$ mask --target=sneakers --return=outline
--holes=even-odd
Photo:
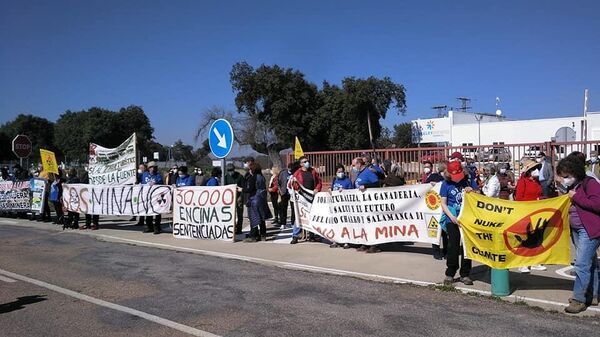
[[[243,240],[243,242],[250,243],[258,242],[259,241],[258,238],[254,237],[255,236],[251,236],[246,238]]]
[[[531,270],[542,271],[546,271],[547,269],[547,267],[542,265],[534,265],[530,267]]]
[[[444,281],[443,279],[443,284],[446,285],[452,285],[454,282],[454,278],[450,276],[445,276]]]
[[[368,250],[369,248],[369,247],[365,245],[361,245],[358,249],[357,247],[357,251],[361,252],[364,251]]]
[[[586,310],[587,306],[585,304],[574,299],[570,299],[569,304],[564,310],[565,312],[573,314],[579,313]]]
[[[340,245],[336,243],[333,243],[328,246],[331,248],[336,248],[340,247]]]
[[[517,269],[519,270],[518,271],[521,273],[530,273],[530,271],[529,267],[521,267]]]
[[[460,282],[461,282],[466,285],[473,285],[473,281],[469,278],[471,277],[465,276],[467,277],[462,277],[460,278]]]
[[[291,244],[297,244],[298,242],[298,238],[294,237],[293,237],[290,243]]]
[[[346,242],[343,246],[343,249],[347,249],[351,248],[349,244],[347,243]]]

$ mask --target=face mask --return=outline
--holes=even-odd
[[[184,174],[180,174],[178,175],[180,178],[184,178],[186,176]]]
[[[597,161],[598,159],[598,157],[594,156],[592,157],[590,157],[590,161],[593,163]]]
[[[244,169],[248,169],[249,166],[248,163],[244,163],[243,165]]]
[[[336,174],[337,178],[342,179],[343,179],[345,175],[343,172],[339,172]]]
[[[356,173],[360,171],[355,167],[353,165],[352,170],[355,174]]]
[[[562,183],[565,187],[569,187],[572,186],[575,182],[575,178],[573,177],[562,178],[563,182]]]
[[[543,158],[538,158],[537,157],[536,162],[541,163],[543,160]]]
[[[306,162],[303,164],[304,168],[309,169],[311,167],[310,162],[306,161],[308,162]]]
[[[431,171],[431,169],[427,167],[425,169],[424,167],[424,172],[425,174],[429,174]]]
[[[532,171],[531,174],[532,177],[539,177],[539,171],[540,170],[536,169]]]
[[[144,172],[143,171],[139,169],[136,171],[140,174]]]
[[[503,174],[505,174],[507,170],[505,169],[500,169],[500,173]]]

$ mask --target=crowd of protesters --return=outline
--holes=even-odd
[[[493,198],[520,201],[539,200],[567,194],[572,202],[569,219],[573,243],[576,249],[574,266],[576,278],[572,297],[564,311],[575,313],[583,311],[590,305],[598,305],[599,273],[597,251],[600,245],[600,164],[596,151],[591,151],[589,161],[582,152],[573,152],[553,166],[549,158],[542,152],[535,158],[524,158],[520,163],[520,176],[516,177],[509,163],[490,163],[477,167],[472,158],[466,158],[459,152],[454,152],[447,160],[435,163],[425,160],[420,184],[440,184],[441,203],[443,212],[440,222],[442,229],[441,245],[432,245],[433,258],[446,261],[444,284],[453,284],[458,271],[458,281],[471,286],[471,261],[462,255],[460,225],[458,218],[464,193],[480,193]],[[292,227],[291,245],[299,243],[302,237],[302,228],[296,223],[290,189],[307,190],[315,194],[323,190],[325,184],[308,157],[303,156],[296,161],[289,163],[286,168],[274,167],[267,171],[269,179],[264,178],[262,166],[250,157],[243,160],[243,176],[232,163],[226,165],[225,184],[236,184],[237,193],[235,235],[242,234],[244,213],[248,217],[251,228],[244,242],[267,241],[267,220],[275,227]],[[43,171],[41,165],[31,175],[18,164],[10,170],[6,167],[0,168],[0,181],[16,181],[39,177],[48,180],[44,209],[38,221],[52,221],[49,203],[53,205],[56,215],[54,223],[65,228],[98,230],[99,215],[86,215],[85,226],[79,226],[79,213],[63,210],[61,202],[63,184],[89,183],[88,171],[72,169],[54,174]],[[364,154],[353,159],[349,171],[343,162],[335,165],[335,176],[329,185],[331,191],[354,189],[363,191],[369,188],[405,185],[406,181],[402,165],[390,160],[380,160]],[[159,173],[156,161],[138,166],[137,184],[166,184],[178,187],[187,186],[221,186],[222,173],[219,167],[212,168],[209,178],[204,176],[202,169],[196,167],[190,175],[187,166],[174,166],[163,175]],[[140,226],[146,225],[143,232],[161,234],[161,214],[153,216],[140,216],[137,220]],[[340,244],[333,242],[330,247],[355,248],[358,252],[375,253],[382,251],[380,246]],[[519,268],[524,274],[532,270],[546,270],[544,265]],[[311,232],[304,236],[307,241],[321,241],[320,237]],[[270,199],[273,212],[268,205]]]

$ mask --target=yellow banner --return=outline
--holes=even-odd
[[[493,268],[504,269],[543,264],[554,264],[569,265],[571,260],[570,253],[570,228],[568,218],[568,212],[570,205],[570,199],[566,196],[537,201],[519,202],[491,198],[475,193],[466,193],[459,220],[461,225],[467,258],[478,261]]]
[[[40,149],[40,154],[43,167],[43,170],[47,172],[58,174],[58,167],[56,159],[54,152],[48,150],[42,149]]]
[[[295,137],[295,141],[294,156],[295,159],[299,159],[300,157],[304,156],[304,152],[303,151],[299,140],[298,137]]]

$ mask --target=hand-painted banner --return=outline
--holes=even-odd
[[[0,182],[0,211],[31,211],[31,199],[30,195],[31,191],[30,185],[30,181],[19,181],[15,182],[10,181]]]
[[[234,240],[234,224],[236,216],[236,189],[237,185],[233,185],[209,187],[203,186],[179,187],[174,190],[173,225],[173,236],[176,238],[193,239],[214,239],[230,241]]]
[[[338,243],[349,243],[371,245],[392,242],[416,242],[439,243],[439,220],[442,213],[439,193],[440,183],[434,187],[428,184],[406,186],[378,188],[370,188],[364,191],[356,190],[347,190],[328,192],[321,192],[315,195],[311,206],[309,200],[302,195],[306,193],[294,193],[297,202],[295,206],[296,216],[303,228]]]
[[[69,211],[87,214],[100,215],[128,215],[143,216],[170,213],[170,209],[172,200],[172,190],[170,186],[164,185],[130,185],[102,186],[83,184],[63,184],[62,204]]]
[[[43,149],[40,149],[40,157],[42,162],[43,170],[47,172],[58,174],[58,165],[56,160],[55,153],[51,151]]]
[[[124,142],[116,148],[106,148],[97,144],[91,143],[89,149],[89,157],[88,161],[89,167],[88,172],[91,185],[113,185],[134,184],[136,181],[136,137],[135,133]]]
[[[45,179],[38,178],[34,178],[30,180],[31,192],[31,211],[35,213],[43,213],[44,201],[46,195],[45,193],[47,182]]]
[[[567,265],[571,263],[570,250],[570,234],[568,216],[568,211],[570,204],[569,196],[565,196],[537,201],[518,202],[486,197],[475,193],[466,193],[461,212],[458,218],[461,224],[467,258],[478,261],[493,268],[504,269],[543,264],[558,264]]]

